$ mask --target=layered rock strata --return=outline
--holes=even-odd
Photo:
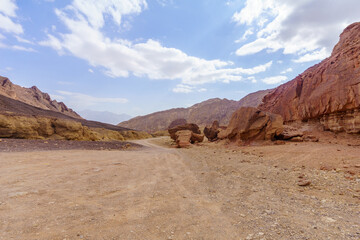
[[[347,27],[340,36],[340,40],[334,48],[330,57],[310,68],[291,81],[284,84],[275,89],[263,98],[263,103],[258,107],[263,110],[281,115],[286,122],[299,120],[304,121],[311,119],[318,119],[324,125],[325,129],[338,132],[343,131],[350,133],[360,133],[360,119],[359,115],[360,103],[360,23],[354,23]]]

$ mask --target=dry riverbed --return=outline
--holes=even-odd
[[[137,141],[147,147],[130,151],[111,151],[71,150],[16,152],[0,152],[0,239],[161,239],[360,239],[360,176],[357,170],[360,163],[360,147],[319,143],[306,143],[266,146],[241,147],[212,143],[207,143],[187,149],[173,149],[166,138]]]

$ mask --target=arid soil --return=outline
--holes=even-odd
[[[131,142],[119,141],[78,141],[56,140],[46,140],[12,139],[0,139],[0,152],[26,152],[43,151],[66,150],[127,150],[136,149],[144,146]]]
[[[283,145],[255,146],[237,146],[220,143],[205,143],[186,149],[172,149],[169,137],[137,141],[146,146],[135,151],[95,151],[83,150],[19,152],[0,152],[0,239],[161,239],[337,239],[360,239],[360,176],[357,170],[360,166],[360,147],[338,142],[300,143],[287,143]],[[309,181],[309,186],[298,186],[299,181]]]

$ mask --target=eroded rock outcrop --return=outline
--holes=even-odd
[[[308,69],[293,80],[280,86],[264,97],[263,104],[258,107],[262,110],[278,114],[282,116],[286,122],[299,120],[318,119],[324,125],[326,129],[338,132],[343,131],[350,133],[360,133],[360,119],[359,115],[360,103],[360,23],[354,23],[347,27],[340,36],[340,41],[334,48],[331,56],[320,63]]]
[[[173,140],[176,140],[176,136],[175,133],[182,130],[189,130],[194,133],[198,134],[202,133],[201,132],[198,126],[198,125],[191,123],[187,123],[187,124],[174,127],[175,128],[168,129],[170,136]]]
[[[264,112],[258,109],[250,107],[243,107],[234,112],[232,116],[229,124],[225,130],[218,133],[218,138],[223,139],[227,138],[233,141],[262,140],[275,140],[283,131],[283,119],[280,115]]]
[[[177,145],[178,148],[185,148],[190,147],[191,143],[190,144],[192,133],[192,131],[188,130],[180,130],[175,133],[175,141]]]
[[[180,130],[175,133],[175,141],[177,145],[177,147],[182,148],[186,148],[191,146],[191,144],[193,144],[197,142],[202,142],[204,138],[204,135],[195,133],[190,130]]]

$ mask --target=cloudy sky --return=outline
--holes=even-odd
[[[329,56],[343,29],[349,24],[360,20],[360,0],[228,0],[40,0],[0,0],[0,75],[8,77],[15,83],[27,87],[34,85],[77,111],[87,109],[129,114],[133,116],[146,114],[175,107],[186,107],[207,99],[217,97],[238,100],[247,94],[259,90],[272,88],[292,79],[310,66]]]

